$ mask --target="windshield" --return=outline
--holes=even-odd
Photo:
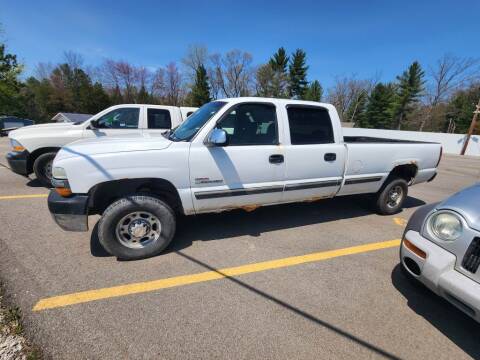
[[[219,101],[214,101],[204,105],[187,118],[183,123],[173,130],[171,132],[168,136],[169,139],[173,141],[188,141],[192,139],[198,131],[202,128],[204,124],[214,116],[226,103]]]

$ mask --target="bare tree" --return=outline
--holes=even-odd
[[[365,80],[360,80],[355,78],[355,74],[349,77],[336,77],[335,81],[335,85],[328,90],[327,98],[329,102],[336,106],[339,115],[342,120],[347,122],[354,121],[358,106],[365,94],[369,94],[378,81],[376,78]]]
[[[182,82],[182,77],[175,63],[172,62],[167,65],[165,73],[166,80],[165,83],[166,87],[165,88],[165,98],[168,104],[176,106],[180,105],[182,98],[183,93]]]
[[[39,80],[48,79],[51,75],[54,68],[54,65],[50,62],[47,63],[41,62],[36,65],[34,72],[34,76]]]
[[[212,55],[211,59],[213,70],[213,75],[212,80],[215,84],[226,97],[230,97],[247,96],[250,92],[252,84],[253,73],[254,73],[252,66],[252,58],[251,54],[237,50],[231,50],[223,56],[216,54]]]
[[[124,98],[126,102],[133,102],[135,98],[136,89],[135,85],[137,78],[137,72],[134,66],[129,63],[125,61],[120,61],[115,63],[115,67],[116,73],[121,85],[125,91]]]
[[[423,131],[428,122],[428,127],[436,128],[440,125],[435,123],[439,121],[443,124],[445,115],[438,115],[442,111],[446,111],[445,107],[440,105],[447,102],[454,92],[471,84],[476,81],[480,80],[480,59],[472,58],[461,58],[450,54],[446,54],[438,60],[435,65],[429,69],[429,74],[431,78],[430,84],[427,88],[425,100],[426,110],[421,118],[419,127],[419,131]]]
[[[432,79],[432,83],[428,92],[428,104],[435,107],[438,103],[446,101],[451,94],[460,88],[464,87],[480,79],[480,59],[470,58],[463,58],[457,57],[451,54],[446,54],[438,60],[435,66],[430,68],[430,75]]]
[[[187,52],[185,56],[182,60],[182,63],[186,66],[188,70],[189,76],[195,76],[195,74],[200,65],[207,66],[208,60],[208,51],[206,47],[202,45],[195,44],[193,45],[189,45]]]
[[[68,64],[71,69],[82,68],[84,63],[84,59],[82,55],[79,53],[72,51],[65,51],[63,55],[64,61],[64,63]]]
[[[159,98],[163,98],[165,95],[166,91],[165,74],[165,70],[162,68],[158,68],[155,72],[152,77],[150,88],[150,93],[156,97]]]
[[[103,63],[99,68],[100,78],[101,76],[101,81],[105,87],[113,89],[113,88],[120,87],[120,82],[119,77],[117,72],[116,63],[113,59],[106,59]]]

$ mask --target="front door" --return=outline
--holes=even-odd
[[[139,136],[142,131],[140,125],[140,113],[142,109],[139,107],[122,107],[113,110],[105,114],[98,119],[96,128],[94,129],[87,128],[84,132],[84,137],[91,138],[107,136],[112,137],[120,137]]]
[[[279,136],[276,106],[269,103],[242,103],[229,109],[215,127],[227,131],[227,144],[223,146],[209,146],[200,141],[192,143],[190,153],[190,176],[194,205],[196,212],[202,212],[212,210],[255,206],[280,202],[282,197],[285,166],[283,149],[279,145]]]

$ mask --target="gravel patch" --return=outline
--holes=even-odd
[[[33,347],[29,343],[23,335],[23,328],[21,320],[21,313],[19,309],[15,307],[9,307],[5,304],[0,287],[0,360],[37,360],[41,359],[39,352]]]

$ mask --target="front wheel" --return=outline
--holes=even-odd
[[[37,178],[43,186],[48,187],[52,187],[51,181],[52,179],[52,164],[56,154],[55,152],[49,152],[39,156],[34,162],[33,167],[34,172]]]
[[[175,233],[176,225],[176,221],[174,212],[168,204],[156,198],[142,195],[125,197],[111,204],[104,212],[99,222],[98,231],[98,235],[99,241],[108,253],[122,259],[133,260],[150,257],[158,254],[164,250],[172,240]]]
[[[407,182],[403,179],[399,178],[392,178],[387,180],[380,190],[376,195],[375,202],[375,207],[377,212],[382,215],[390,215],[398,213],[402,208],[404,202],[407,197],[408,193],[408,186]]]

